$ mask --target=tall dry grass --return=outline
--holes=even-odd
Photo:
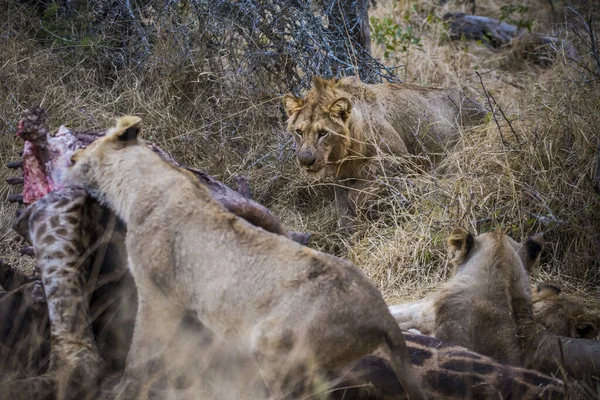
[[[539,232],[548,232],[537,279],[555,279],[562,282],[570,289],[598,296],[600,249],[598,245],[600,198],[593,187],[598,156],[598,80],[567,59],[559,47],[555,62],[548,68],[526,60],[524,44],[517,42],[508,48],[494,50],[476,42],[449,41],[442,21],[430,23],[432,13],[438,17],[447,12],[470,12],[471,4],[402,1],[379,3],[372,15],[377,18],[392,14],[401,26],[411,24],[421,38],[421,47],[391,55],[389,62],[407,66],[398,72],[407,82],[442,87],[460,86],[487,105],[480,79],[508,117],[514,129],[514,134],[500,113],[496,113],[507,145],[503,145],[496,123],[492,121],[470,131],[463,131],[460,143],[448,152],[446,159],[432,171],[412,176],[396,177],[392,185],[409,200],[408,208],[395,214],[397,223],[387,229],[376,224],[367,224],[367,232],[352,250],[352,257],[378,283],[390,300],[395,301],[416,297],[438,285],[449,273],[444,250],[445,233],[454,225],[459,224],[479,233],[500,227],[517,239]],[[563,17],[562,10],[554,14],[548,2],[529,1],[521,3],[530,7],[526,17],[534,20],[533,31],[546,34],[554,33],[574,43],[574,35],[555,22]],[[478,14],[498,18],[502,6],[510,3],[499,1],[476,2]],[[583,57],[589,49],[579,47]]]

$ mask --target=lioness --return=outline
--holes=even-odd
[[[357,189],[348,194],[340,190],[336,193],[340,214],[346,221],[350,215],[356,215],[356,204],[364,202],[359,193],[369,192],[361,182],[370,179],[381,167],[376,157],[381,153],[397,156],[420,155],[436,158],[441,155],[447,147],[457,141],[459,135],[458,126],[474,124],[487,114],[480,104],[466,98],[461,91],[429,88],[406,84],[365,84],[355,77],[327,80],[316,77],[309,92],[302,99],[289,94],[283,96],[283,104],[288,116],[287,129],[295,135],[298,150],[297,157],[300,164],[309,174],[316,175],[330,174],[339,180],[344,180],[347,187]]]
[[[463,228],[455,228],[448,239],[449,250],[455,254],[451,262],[456,268],[455,276],[435,294],[434,307],[435,312],[434,337],[460,345],[479,353],[487,355],[499,361],[517,365],[522,364],[522,354],[518,337],[518,328],[515,312],[531,313],[531,295],[529,275],[539,257],[541,249],[541,238],[537,237],[528,239],[522,244],[499,232],[481,234],[475,237]],[[515,306],[525,310],[515,310]]]
[[[544,282],[537,285],[533,290],[533,312],[536,321],[541,324],[549,330],[559,335],[577,338],[583,338],[592,339],[597,337],[600,332],[600,314],[589,309],[582,300],[575,298],[568,297],[561,293],[561,287],[551,282]]]
[[[75,154],[65,176],[67,181],[85,188],[96,198],[114,210],[127,225],[126,243],[130,267],[138,289],[139,306],[133,340],[127,362],[127,371],[122,386],[127,392],[134,391],[152,361],[158,357],[187,310],[193,312],[203,325],[219,336],[229,338],[255,355],[265,382],[272,392],[298,368],[323,370],[338,367],[369,353],[381,345],[389,352],[394,371],[412,400],[424,398],[424,393],[412,368],[402,332],[389,312],[381,295],[360,270],[349,262],[302,246],[280,235],[276,235],[254,226],[230,213],[212,198],[208,190],[187,172],[165,162],[138,138],[141,119],[133,116],[119,118],[116,126],[103,138]],[[292,368],[288,362],[293,355],[294,361]]]

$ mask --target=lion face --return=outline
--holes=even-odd
[[[71,165],[67,168],[63,174],[64,181],[70,185],[84,188],[94,196],[99,192],[99,174],[104,172],[102,166],[112,161],[106,156],[137,142],[137,137],[140,130],[139,124],[142,120],[138,117],[130,116],[120,118],[117,122],[117,126],[108,131],[105,137],[96,140],[87,148],[76,151],[71,157]]]
[[[305,98],[298,98],[288,94],[283,97],[283,103],[289,118],[287,130],[294,135],[297,145],[297,158],[301,167],[310,174],[322,174],[326,166],[333,166],[346,157],[350,141],[349,120],[352,109],[351,101],[344,97],[336,97],[332,89],[327,87],[319,89],[318,97],[314,92],[315,87]],[[327,95],[322,93],[328,90]]]
[[[591,339],[595,338],[600,333],[600,315],[588,309],[584,303],[578,299],[565,296],[561,291],[561,287],[553,282],[544,282],[537,285],[532,292],[533,310],[536,321],[544,326],[551,331],[562,336]]]

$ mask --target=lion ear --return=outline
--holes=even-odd
[[[352,105],[349,99],[343,97],[337,99],[331,103],[328,109],[329,114],[333,118],[338,118],[345,122],[347,121],[350,115],[352,109]]]
[[[560,294],[562,290],[561,286],[554,282],[548,281],[544,281],[546,282],[542,282],[537,285],[537,292],[541,295],[545,293],[549,294],[560,295]]]
[[[303,99],[294,96],[290,94],[287,94],[283,96],[282,101],[283,104],[287,114],[289,116],[301,109],[303,107],[304,103]]]
[[[107,135],[111,139],[120,141],[128,143],[136,143],[141,129],[141,118],[137,116],[124,116],[118,119],[115,127],[111,128]]]
[[[462,264],[472,248],[474,243],[474,236],[462,227],[455,227],[448,238],[448,245],[449,251],[452,256],[452,260],[451,261],[454,265],[458,265]]]
[[[539,234],[532,237],[529,237],[521,248],[520,252],[520,256],[528,273],[531,274],[534,267],[539,258],[544,242],[542,234]]]

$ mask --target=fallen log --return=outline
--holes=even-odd
[[[449,25],[449,32],[452,39],[459,40],[463,38],[470,40],[477,40],[492,48],[497,48],[511,45],[518,39],[522,48],[522,56],[537,64],[548,65],[555,60],[555,49],[561,42],[559,38],[551,36],[532,33],[525,29],[493,18],[462,13],[446,13],[443,18]],[[562,46],[570,59],[577,59],[577,54],[573,45],[565,41]]]
[[[515,25],[484,16],[471,15],[464,13],[448,13],[442,18],[450,24],[450,38],[459,40],[464,37],[469,40],[478,40],[492,47],[498,47],[506,45],[512,42],[512,40],[526,30],[520,29]]]

